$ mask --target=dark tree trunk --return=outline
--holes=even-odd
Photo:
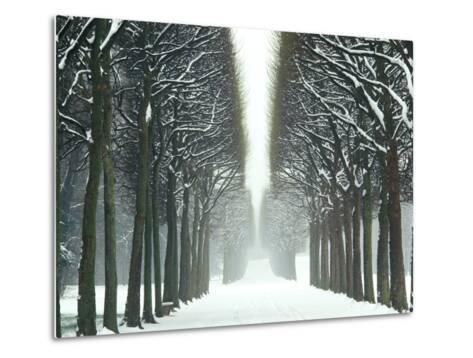
[[[386,168],[385,155],[380,154],[379,157],[381,176],[380,206],[378,215],[379,227],[379,235],[377,253],[377,296],[378,302],[387,306],[390,306],[390,294],[389,271],[389,227],[388,204],[388,198],[386,174]]]
[[[187,186],[188,177],[186,169],[184,167],[184,182],[183,205],[182,211],[181,232],[180,270],[179,291],[179,297],[183,302],[187,303],[190,299],[188,295],[189,290],[191,265],[190,236],[189,238],[189,219],[188,215],[189,209],[189,200],[190,190]]]
[[[329,237],[328,218],[325,218],[322,222],[322,244],[321,249],[322,247],[321,254],[321,288],[325,290],[329,290]]]
[[[315,234],[316,227],[315,229],[316,223],[315,225],[314,219],[310,219],[309,226],[309,255],[310,277],[310,285],[315,286],[316,286],[316,256],[315,251],[316,251],[315,247],[316,233]]]
[[[168,170],[167,207],[167,218],[168,232],[166,252],[165,262],[164,283],[164,289],[163,300],[166,302],[173,302],[173,307],[179,307],[178,282],[179,284],[178,267],[178,259],[177,255],[178,251],[177,244],[177,224],[176,211],[175,198],[176,178],[174,174],[171,170]]]
[[[201,219],[199,224],[198,237],[197,263],[196,278],[196,289],[193,297],[200,297],[202,294],[202,287],[204,264],[204,240],[205,236],[204,234],[208,215],[204,212],[201,216]],[[201,209],[204,211],[204,208]]]
[[[116,333],[119,333],[117,323],[117,274],[116,251],[116,234],[115,211],[115,201],[114,190],[115,178],[112,158],[111,155],[111,131],[113,118],[112,107],[112,96],[110,78],[110,56],[108,51],[102,54],[103,64],[104,104],[103,141],[102,153],[104,178],[104,210],[105,232],[105,294],[103,326]]]
[[[337,254],[338,250],[336,241],[335,236],[336,238],[334,227],[333,212],[328,215],[329,234],[330,249],[329,253],[330,261],[329,268],[330,266],[330,273],[329,277],[330,279],[330,283],[329,287],[331,291],[335,292],[339,292],[338,270],[337,269],[338,264],[337,261]]]
[[[314,259],[315,257],[314,266],[314,280],[315,278],[314,284],[316,287],[320,287],[321,278],[320,275],[320,269],[321,265],[320,258],[320,251],[322,229],[320,220],[315,221],[315,228],[314,226],[315,231],[314,246]]]
[[[347,287],[346,291],[348,297],[353,297],[353,253],[352,230],[352,201],[351,192],[349,191],[344,195],[343,210],[343,222],[345,239],[346,261],[346,277]]]
[[[204,245],[203,266],[202,285],[201,292],[207,295],[209,291],[210,271],[210,260],[209,262],[210,256],[210,217],[206,222],[204,234]]]
[[[148,164],[148,176],[146,200],[146,213],[144,237],[144,291],[143,314],[143,320],[147,323],[156,323],[155,318],[153,314],[152,281],[153,262],[155,251],[153,248],[153,222],[154,214],[153,210],[154,182],[152,182],[155,173],[152,171],[159,167],[156,162],[153,168],[149,169],[150,164]],[[148,163],[152,163],[154,154],[153,151],[155,127],[156,121],[160,119],[153,113],[150,118],[147,118],[148,122]],[[154,103],[150,97],[150,105],[154,105]],[[159,105],[154,106],[159,108]]]
[[[143,316],[143,320],[147,323],[156,323],[153,313],[152,296],[152,261],[153,257],[152,238],[152,208],[151,197],[148,192],[146,199],[146,218],[145,222],[144,243],[144,293]]]
[[[146,73],[144,79],[143,97],[141,101],[138,115],[139,135],[139,161],[136,197],[136,212],[134,222],[134,226],[129,278],[125,316],[128,327],[141,327],[140,316],[140,299],[141,277],[144,225],[145,227],[147,196],[148,181],[149,149],[149,137],[148,124],[146,118],[146,114],[150,99],[150,75]]]
[[[344,243],[343,238],[343,225],[342,220],[343,220],[340,202],[337,197],[336,204],[336,210],[334,213],[335,236],[337,243],[337,267],[339,278],[339,291],[346,293],[347,286],[346,265],[346,259]]]
[[[176,201],[174,192],[176,188],[176,182],[173,184],[174,190],[172,194],[174,199],[171,202],[173,206],[173,215],[172,221],[174,226],[173,229],[173,250],[172,255],[173,271],[172,279],[173,277],[173,289],[172,293],[173,301],[173,307],[178,308],[180,307],[179,298],[179,264],[178,249],[177,226],[177,216]]]
[[[370,302],[375,302],[374,294],[373,277],[372,250],[372,225],[371,180],[369,170],[364,179],[364,184],[365,194],[363,202],[363,261],[364,283],[364,300]]]
[[[95,274],[96,230],[96,216],[98,196],[102,166],[103,114],[103,91],[102,72],[100,57],[100,47],[107,23],[106,20],[101,20],[97,19],[95,23],[95,34],[91,52],[90,65],[92,81],[92,112],[91,135],[92,141],[89,145],[89,172],[84,203],[82,230],[82,253],[79,268],[79,275],[77,335],[96,335]]]
[[[354,188],[354,203],[353,226],[353,298],[357,301],[363,301],[363,288],[361,266],[361,248],[360,241],[361,209],[361,194],[359,188]]]
[[[167,236],[165,257],[164,268],[164,279],[163,302],[169,302],[173,300],[172,294],[173,290],[172,286],[173,284],[172,274],[173,268],[172,260],[173,260],[173,231],[173,215],[172,211],[173,205],[171,202],[173,200],[173,196],[170,192],[174,190],[171,186],[174,179],[172,179],[173,174],[168,170],[167,179],[168,177],[167,184],[166,209],[167,229],[168,231]]]
[[[398,161],[397,144],[394,140],[391,141],[387,155],[388,185],[389,200],[388,204],[389,220],[390,242],[390,256],[391,278],[391,300],[393,308],[400,312],[404,311],[408,309],[406,294],[404,265],[403,258],[401,209],[400,202],[400,187]]]
[[[381,99],[381,103],[384,108],[384,118],[386,127],[386,131],[385,135],[382,139],[388,149],[386,156],[386,182],[388,201],[387,209],[389,222],[389,253],[390,275],[390,296],[392,307],[398,311],[402,312],[408,309],[405,282],[405,275],[403,257],[402,228],[402,220],[400,200],[400,189],[399,166],[398,149],[396,140],[394,135],[396,128],[393,117],[391,97],[387,90],[383,90],[383,95]],[[384,61],[378,59],[376,68],[380,81],[389,87],[390,83]],[[382,45],[378,44],[379,48],[382,49]]]
[[[160,183],[159,168],[159,162],[154,164],[153,182],[152,201],[152,208],[153,216],[152,220],[153,224],[153,250],[154,272],[155,306],[155,315],[158,317],[162,317],[162,307],[161,268],[160,247],[159,224],[159,187]]]
[[[195,296],[197,279],[198,261],[198,252],[199,224],[201,219],[200,216],[200,207],[197,190],[194,188],[194,195],[193,226],[192,235],[191,258],[191,276],[190,283],[188,288],[189,290],[188,296],[191,300]]]
[[[330,227],[330,289],[336,293],[345,292],[346,288],[345,261],[345,257],[342,239],[341,225],[340,220],[338,199],[333,198],[334,208],[329,217]]]

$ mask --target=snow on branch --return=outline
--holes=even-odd
[[[327,43],[343,51],[344,52],[354,56],[367,56],[376,57],[387,61],[392,64],[401,68],[405,76],[409,93],[412,97],[413,93],[413,85],[412,74],[410,70],[406,64],[401,60],[397,58],[381,53],[375,51],[351,49],[345,46],[340,43],[330,40],[327,36],[321,35],[320,37]]]
[[[58,70],[62,70],[65,68],[66,62],[70,53],[77,49],[80,44],[86,36],[92,24],[93,24],[94,18],[89,18],[83,27],[78,35],[75,39],[71,40],[70,46],[65,50],[63,55],[58,65]]]
[[[123,20],[119,20],[113,19],[111,25],[110,29],[106,37],[102,43],[99,50],[103,51],[111,42],[111,40],[116,34],[123,24],[124,22]]]
[[[315,96],[319,100],[326,110],[330,112],[334,117],[347,124],[354,128],[357,132],[369,142],[373,144],[376,148],[382,152],[387,152],[386,148],[378,143],[370,136],[359,126],[356,123],[349,115],[346,109],[343,114],[333,109],[329,104],[335,105],[336,107],[343,108],[340,104],[331,102],[320,95],[315,89],[307,80],[304,75],[298,63],[296,61],[296,66],[298,70],[301,79],[304,87],[307,91]]]

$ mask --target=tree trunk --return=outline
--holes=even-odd
[[[400,187],[398,161],[397,143],[392,139],[387,155],[388,184],[389,200],[388,204],[389,220],[390,244],[391,289],[391,300],[393,308],[400,312],[404,311],[408,309],[405,284],[405,276],[403,258],[401,209],[400,202]]]
[[[362,282],[361,261],[360,233],[361,215],[361,194],[359,188],[354,188],[354,203],[353,226],[353,298],[357,301],[363,301],[363,286]]]
[[[191,272],[190,264],[191,258],[189,230],[189,220],[188,216],[189,208],[189,200],[190,190],[187,186],[188,177],[186,169],[184,167],[184,182],[183,205],[182,211],[181,232],[180,270],[179,291],[179,297],[183,302],[187,303],[190,299],[188,295],[189,289],[188,289],[190,282],[190,270]]]
[[[289,279],[292,280],[297,280],[296,261],[296,253],[294,248],[293,248],[289,250]]]
[[[202,285],[201,292],[207,295],[209,291],[210,271],[210,260],[209,262],[210,256],[210,219],[207,219],[204,234],[204,247],[203,262],[203,266]]]
[[[227,284],[233,282],[233,277],[231,269],[233,267],[233,263],[232,261],[233,257],[233,253],[231,248],[228,244],[227,242],[224,242],[223,264],[223,275],[222,282],[223,284]]]
[[[388,203],[387,208],[389,223],[389,253],[390,275],[390,296],[392,307],[400,312],[404,311],[408,309],[405,283],[405,275],[403,257],[402,228],[402,219],[400,201],[399,161],[397,143],[394,135],[396,128],[393,118],[393,112],[391,100],[391,96],[387,90],[383,90],[383,95],[381,98],[381,103],[384,108],[384,117],[386,128],[386,132],[383,138],[382,138],[388,149],[386,156],[386,176]],[[389,79],[385,65],[385,61],[378,59],[376,67],[380,81],[388,87],[390,86]],[[382,44],[378,44],[379,48],[382,49]]]
[[[145,73],[144,81],[143,96],[141,101],[138,115],[139,135],[139,161],[137,185],[136,200],[136,212],[134,222],[134,226],[129,278],[128,287],[125,317],[128,327],[141,327],[140,316],[140,301],[141,273],[144,229],[146,214],[148,179],[149,174],[148,170],[149,160],[149,137],[148,124],[146,118],[146,114],[150,99],[150,86],[151,82],[149,73]]]
[[[373,279],[372,249],[372,225],[371,180],[369,171],[365,174],[364,182],[365,194],[363,202],[363,261],[364,283],[364,300],[370,302],[375,302],[374,294]]]
[[[347,284],[346,291],[348,297],[354,297],[353,290],[353,253],[352,230],[352,199],[350,195],[350,190],[344,195],[343,210],[344,210],[343,217],[343,222],[345,239],[346,261],[346,280]]]
[[[315,286],[316,284],[315,268],[316,264],[315,249],[315,223],[313,219],[310,219],[309,226],[309,264],[310,276],[309,280],[310,285]]]
[[[159,187],[160,183],[159,168],[159,162],[157,162],[154,167],[153,180],[152,205],[153,219],[152,217],[153,227],[153,250],[154,272],[155,306],[155,314],[158,318],[163,316],[162,309],[161,267],[160,248],[159,221]]]
[[[175,198],[176,178],[172,170],[168,170],[167,206],[167,218],[168,232],[166,252],[165,262],[164,283],[164,291],[163,300],[166,302],[173,302],[173,307],[179,307],[179,303],[178,286],[179,282],[178,269],[178,259],[177,255],[178,251],[177,244],[177,227]]]
[[[337,262],[338,266],[337,267],[339,278],[338,277],[339,285],[339,292],[343,292],[346,293],[347,287],[346,264],[346,259],[344,243],[343,238],[343,228],[341,207],[340,202],[337,197],[336,204],[336,210],[334,213],[335,236],[337,243]]]
[[[321,263],[321,288],[328,291],[329,285],[329,245],[328,222],[328,218],[325,218],[322,222],[322,240]]]
[[[198,279],[197,273],[198,267],[198,258],[199,224],[201,219],[200,216],[200,206],[198,197],[198,193],[196,189],[194,189],[194,201],[193,220],[192,243],[191,250],[192,254],[191,271],[191,276],[189,288],[189,292],[188,297],[192,298],[195,297],[196,288],[196,284]]]
[[[92,105],[91,142],[89,145],[89,174],[85,194],[82,229],[82,251],[79,268],[78,311],[78,315],[77,324],[78,328],[77,335],[96,335],[95,274],[96,230],[96,213],[102,165],[103,115],[103,93],[102,72],[100,57],[100,47],[106,26],[106,20],[97,20],[95,24],[95,34],[91,54],[90,63],[92,82],[92,95],[93,101]]]
[[[143,316],[143,320],[147,323],[156,323],[153,315],[152,294],[152,261],[153,257],[152,238],[152,209],[151,198],[148,191],[146,198],[146,217],[145,221],[144,244],[144,293]]]
[[[172,286],[173,284],[172,274],[173,266],[172,262],[173,258],[173,244],[174,246],[173,237],[173,221],[172,223],[173,215],[172,211],[173,209],[173,204],[170,202],[174,199],[171,193],[174,189],[172,187],[173,175],[168,168],[167,181],[166,211],[167,227],[168,232],[167,236],[165,257],[164,268],[164,279],[163,302],[169,302],[173,300],[172,294],[173,290]]]
[[[143,320],[147,323],[157,323],[153,314],[152,280],[153,262],[155,258],[156,250],[153,249],[153,244],[154,238],[153,233],[154,225],[153,221],[155,216],[153,205],[155,184],[154,180],[156,173],[153,172],[159,167],[159,163],[154,163],[154,167],[149,168],[150,164],[148,164],[148,176],[146,200],[146,213],[144,239],[144,291],[143,314]],[[147,119],[148,123],[148,163],[153,163],[154,151],[153,153],[155,127],[159,118],[153,113],[148,114],[152,117]],[[153,102],[151,96],[149,105],[159,109],[159,104]],[[159,235],[158,237],[158,255],[159,253]],[[159,232],[159,224],[158,226],[158,234]]]
[[[333,211],[328,216],[329,234],[328,232],[329,237],[330,247],[329,253],[330,261],[329,268],[330,266],[330,272],[329,276],[330,282],[329,286],[330,290],[337,293],[339,292],[338,279],[338,272],[337,267],[338,265],[337,260],[337,256],[336,254],[338,250],[336,241],[335,236],[334,228]]]
[[[196,289],[193,297],[200,297],[202,294],[203,269],[204,263],[204,240],[205,236],[204,233],[206,225],[207,217],[207,213],[202,213],[201,218],[199,225],[198,236],[197,264],[196,275]],[[204,212],[204,208],[203,209]]]
[[[377,296],[378,302],[387,306],[390,306],[390,294],[389,271],[389,227],[388,204],[388,198],[386,174],[386,169],[385,154],[379,156],[380,160],[381,176],[380,206],[378,215],[379,227],[379,234],[377,254]]]
[[[179,298],[179,261],[178,252],[179,252],[178,248],[177,227],[177,216],[176,201],[175,197],[174,192],[176,188],[176,182],[174,182],[174,190],[172,194],[173,196],[172,204],[174,208],[172,217],[173,227],[173,250],[172,255],[173,271],[172,269],[173,287],[172,295],[173,301],[173,307],[178,308],[180,307]]]
[[[116,251],[116,235],[114,187],[115,181],[113,163],[111,155],[111,131],[113,118],[112,107],[112,98],[110,78],[110,58],[109,51],[102,53],[103,65],[104,105],[103,140],[102,155],[103,161],[104,183],[104,210],[105,232],[105,296],[104,309],[103,326],[116,333],[119,333],[117,323],[117,274]]]
[[[329,216],[330,228],[330,289],[336,293],[344,292],[346,285],[345,267],[344,260],[345,260],[344,253],[344,249],[342,243],[340,219],[338,209],[338,200],[333,198],[334,208],[332,212]]]
[[[314,229],[315,229],[314,235],[315,233],[314,244],[314,265],[315,263],[314,272],[314,284],[316,287],[320,287],[320,280],[321,282],[320,273],[320,268],[321,264],[320,259],[320,249],[322,229],[320,220],[315,221],[315,225]]]

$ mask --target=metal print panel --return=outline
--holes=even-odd
[[[413,206],[413,44],[409,41],[240,29],[93,18],[58,16],[56,20],[56,164],[55,337],[82,336],[403,313],[413,310],[412,210]]]

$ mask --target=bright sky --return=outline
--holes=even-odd
[[[235,42],[235,48],[237,52],[237,57],[242,77],[245,103],[245,122],[248,134],[249,146],[246,167],[246,187],[250,191],[255,215],[256,231],[258,234],[259,216],[262,198],[265,190],[269,188],[270,181],[269,164],[268,122],[269,104],[269,77],[273,51],[271,44],[272,35],[271,31],[251,29],[232,29]]]

